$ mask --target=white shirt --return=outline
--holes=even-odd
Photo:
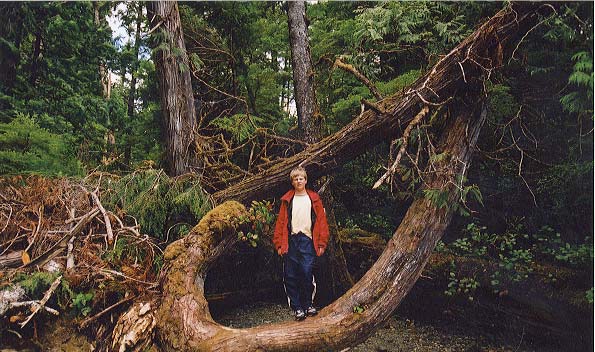
[[[300,195],[295,194],[293,198],[292,205],[291,224],[292,234],[296,234],[300,231],[312,239],[311,226],[312,228],[312,221],[311,216],[312,206],[311,201],[308,194]]]

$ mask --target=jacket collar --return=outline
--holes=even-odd
[[[282,196],[281,199],[282,201],[286,201],[288,202],[293,198],[295,194],[295,190],[291,189]],[[306,189],[307,193],[312,201],[317,201],[320,199],[319,195],[315,192],[309,189]]]

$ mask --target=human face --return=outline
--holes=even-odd
[[[297,175],[293,178],[292,183],[292,185],[297,193],[304,193],[305,191],[305,187],[307,183],[307,181],[305,177],[301,175]]]

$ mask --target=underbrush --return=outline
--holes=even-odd
[[[583,277],[585,272],[592,272],[593,254],[592,238],[586,236],[583,243],[572,244],[562,240],[561,235],[548,226],[542,227],[537,233],[528,234],[521,223],[512,223],[504,233],[489,233],[486,227],[470,222],[463,231],[462,236],[447,244],[441,241],[437,244],[436,251],[450,257],[448,261],[448,282],[445,294],[449,296],[462,295],[470,300],[474,300],[474,294],[481,286],[497,294],[506,294],[509,287],[526,280],[533,276],[545,284],[551,284],[558,287],[563,284],[573,290],[583,290],[582,300],[576,303],[584,305],[593,304],[593,282]],[[464,264],[470,262],[474,265]]]

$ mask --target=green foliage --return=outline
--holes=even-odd
[[[363,313],[366,309],[366,307],[365,306],[355,305],[353,308],[353,313],[358,314],[359,314]]]
[[[474,223],[469,223],[463,231],[463,235],[447,245],[440,241],[435,249],[441,253],[452,254],[460,258],[473,258],[478,260],[486,266],[481,270],[489,274],[490,286],[496,292],[503,290],[510,284],[525,280],[534,270],[537,258],[572,266],[577,267],[583,267],[593,262],[593,247],[591,239],[587,237],[584,243],[579,245],[573,245],[562,241],[559,233],[555,233],[551,227],[546,226],[536,233],[532,235],[527,234],[522,224],[517,221],[511,223],[506,231],[500,234],[488,233],[485,226],[480,226]],[[459,273],[460,269],[451,261],[446,295],[465,294],[473,301],[473,293],[479,286],[475,274],[461,276]],[[551,273],[547,280],[556,281]]]
[[[594,250],[592,241],[589,236],[585,237],[584,243],[577,244],[573,244],[563,241],[559,232],[555,231],[548,225],[541,227],[539,231],[535,233],[533,237],[535,241],[533,248],[534,252],[544,256],[550,260],[557,261],[563,264],[575,267],[581,267],[593,262],[594,256]]]
[[[161,170],[145,169],[137,171],[115,181],[110,181],[109,187],[113,190],[106,196],[106,204],[119,208],[127,214],[135,218],[141,226],[141,232],[162,239],[174,239],[187,233],[188,227],[178,226],[180,223],[195,224],[211,207],[207,197],[203,191],[198,179],[190,176],[177,179],[168,177]]]
[[[588,114],[592,120],[593,118],[593,96],[594,82],[593,59],[590,52],[585,51],[580,51],[572,56],[572,59],[575,63],[573,67],[573,71],[568,78],[568,83],[573,86],[575,90],[561,97],[560,102],[565,110],[572,113]]]
[[[489,272],[491,287],[497,292],[510,283],[525,280],[533,270],[533,255],[530,249],[520,247],[522,242],[530,237],[526,234],[521,232],[522,228],[513,224],[509,230],[501,234],[491,234],[486,232],[486,227],[471,223],[463,230],[463,236],[446,245],[442,244],[438,247],[441,252],[453,254],[459,257],[466,257],[489,261],[485,264],[493,267]],[[476,276],[459,276],[457,267],[453,260],[450,267],[448,288],[444,293],[450,296],[457,294],[466,294],[469,300],[473,300],[473,293],[480,286]]]
[[[456,274],[456,267],[453,261],[451,261],[450,266],[450,272],[449,272],[447,288],[443,293],[447,296],[462,295],[466,295],[469,301],[473,301],[474,297],[473,295],[476,289],[480,287],[479,281],[474,277],[466,277],[458,278]]]
[[[495,84],[489,86],[488,112],[489,110],[488,118],[495,123],[503,123],[507,122],[515,116],[519,109],[519,105],[515,97],[511,87],[504,84]]]
[[[62,304],[62,306],[67,306],[73,309],[73,313],[78,316],[87,316],[92,310],[91,304],[95,294],[91,292],[76,292],[71,289],[68,280],[63,279],[61,283],[59,292],[58,294],[62,299],[67,301],[69,303]],[[102,284],[99,284],[100,288],[101,288]]]
[[[422,71],[419,69],[412,69],[402,74],[387,82],[378,82],[376,85],[380,92],[385,95],[389,95],[404,89],[413,83],[422,75]]]
[[[431,2],[386,2],[378,6],[362,9],[356,19],[357,26],[354,35],[358,42],[369,42],[382,41],[396,47],[407,44],[424,43],[431,53],[445,52],[449,48],[461,41],[470,31],[465,22],[465,18],[460,9],[461,5]]]
[[[593,304],[594,302],[594,289],[592,286],[592,288],[586,291],[585,293],[585,297],[587,301],[589,304]]]
[[[272,203],[268,201],[252,201],[251,206],[248,210],[248,214],[245,216],[239,219],[240,223],[248,226],[249,230],[248,232],[240,231],[238,233],[238,239],[248,243],[253,247],[257,247],[260,238],[268,234],[275,220],[275,215],[272,211],[273,207]]]
[[[90,293],[77,293],[72,299],[72,303],[71,305],[77,315],[87,316],[91,312],[92,308],[89,304],[93,301],[94,294],[89,292]]]
[[[242,114],[237,114],[230,116],[222,116],[211,120],[210,125],[218,128],[228,133],[231,137],[231,139],[238,143],[243,143],[249,138],[254,135],[255,131],[263,121],[263,119],[257,116]]]
[[[119,267],[125,263],[145,263],[145,259],[151,260],[153,253],[146,253],[146,249],[142,246],[140,246],[136,243],[132,242],[128,237],[118,237],[114,246],[103,254],[103,259],[115,267]],[[159,261],[163,259],[161,258],[156,259],[157,263],[152,263],[158,268],[160,268]]]
[[[14,283],[20,285],[25,291],[30,299],[37,300],[42,298],[45,292],[61,273],[53,272],[41,272],[34,272],[30,274],[20,273],[15,276]],[[75,314],[79,315],[86,316],[90,313],[92,309],[90,305],[93,298],[94,294],[90,292],[84,293],[86,292],[77,293],[72,290],[69,285],[67,280],[63,278],[56,292],[56,296],[60,299],[65,299],[71,302],[69,306],[73,308]]]
[[[449,191],[446,189],[426,189],[422,190],[423,196],[430,201],[433,205],[439,209],[445,208],[453,211],[463,216],[469,216],[470,214],[466,204],[468,200],[473,200],[483,205],[483,201],[481,191],[477,185],[468,185],[457,189],[458,196],[453,202],[449,197]]]
[[[25,291],[31,299],[41,299],[44,293],[58,276],[60,275],[59,273],[45,272],[39,271],[41,272],[34,272],[30,274],[20,273],[15,276],[14,283],[18,283]]]
[[[22,114],[18,114],[10,123],[0,123],[0,174],[16,174],[37,173],[54,176],[73,175],[80,175],[82,171],[81,166],[72,153],[72,138],[68,135],[54,134],[40,127],[34,118]]]

